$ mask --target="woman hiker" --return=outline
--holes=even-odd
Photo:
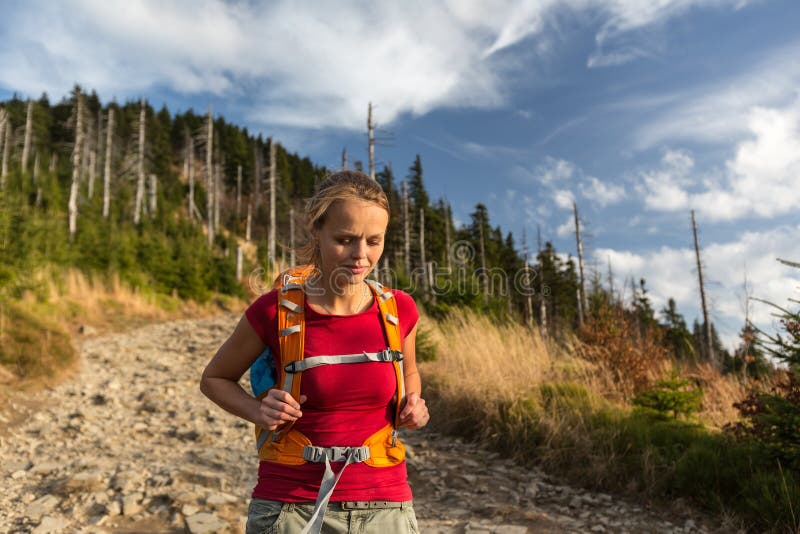
[[[300,256],[308,265],[290,269],[277,278],[274,289],[256,300],[204,370],[200,386],[203,393],[222,408],[254,424],[260,465],[248,512],[247,533],[418,533],[404,458],[406,453],[396,431],[423,427],[431,417],[421,395],[421,382],[415,360],[415,339],[418,314],[414,300],[403,291],[386,288],[367,277],[381,258],[389,216],[389,203],[380,185],[361,172],[341,171],[320,182],[305,208],[310,240]],[[237,382],[264,350],[269,350],[276,368],[276,385],[256,397],[249,395]]]

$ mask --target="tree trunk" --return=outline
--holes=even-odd
[[[419,208],[420,226],[419,240],[420,252],[420,259],[423,270],[422,277],[422,283],[423,293],[427,293],[428,287],[426,254],[425,253],[425,217],[424,208]]]
[[[241,280],[242,276],[243,266],[243,251],[241,246],[237,244],[236,261],[236,271],[235,275],[237,280]]]
[[[145,122],[146,118],[145,111],[145,101],[141,99],[140,108],[139,125],[138,145],[137,174],[138,178],[135,199],[134,220],[134,224],[139,224],[141,220],[141,216],[143,208],[145,189],[144,151],[145,143]]]
[[[38,149],[35,152],[33,172],[33,184],[36,189],[36,193],[35,206],[37,208],[41,205],[42,197],[42,188],[39,182],[40,170],[40,155]]]
[[[209,249],[213,246],[215,234],[214,228],[213,205],[213,197],[214,187],[212,153],[213,155],[213,127],[212,106],[209,106],[207,118],[206,153],[206,181],[207,203],[206,207],[207,227],[207,242]]]
[[[346,148],[343,148],[342,153],[342,161],[341,170],[344,170],[343,171],[348,169],[348,157]]]
[[[218,158],[218,162],[215,166],[214,181],[214,192],[213,196],[214,200],[214,223],[215,233],[219,232],[220,224],[220,208],[221,186],[221,174],[222,174],[219,154],[217,154]]]
[[[242,166],[238,164],[237,171],[237,178],[236,201],[236,228],[238,232],[238,225],[240,220],[241,214],[241,201],[242,179]]]
[[[269,182],[270,192],[270,224],[268,238],[268,258],[271,270],[274,264],[277,260],[276,255],[276,148],[274,139],[269,138],[270,150]]]
[[[576,237],[579,271],[580,304],[579,313],[579,323],[583,322],[584,316],[589,316],[588,300],[585,281],[583,251],[580,230],[580,224],[576,202],[573,202],[574,216]]]
[[[296,264],[295,233],[295,226],[294,209],[292,206],[290,209],[290,265],[293,266]]]
[[[251,240],[251,231],[252,209],[252,199],[247,204],[246,228],[245,231],[245,239],[248,244]]]
[[[478,279],[481,280],[481,288],[484,298],[484,303],[487,307],[489,303],[488,286],[489,277],[486,266],[486,261],[484,237],[483,226],[483,222],[482,219],[479,223],[479,237],[481,268],[483,276]]]
[[[547,313],[547,308],[545,298],[545,286],[543,264],[540,265],[539,280],[539,292],[540,314],[540,330],[543,337],[547,337],[548,328]],[[537,224],[537,244],[538,254],[541,255],[542,250],[540,226]]]
[[[375,163],[374,148],[375,144],[374,131],[374,126],[372,120],[372,105],[370,101],[368,105],[368,138],[369,160],[369,175],[371,179],[376,180],[375,169]]]
[[[191,135],[187,135],[186,144],[187,171],[188,185],[188,203],[189,217],[191,221],[195,220],[198,210],[195,204],[195,185],[194,172],[195,168],[194,161],[194,139]]]
[[[49,166],[49,172],[51,173],[55,172],[57,164],[58,158],[58,156],[56,152],[52,152],[51,155]]]
[[[706,294],[704,285],[704,281],[702,273],[702,265],[697,234],[697,229],[694,210],[691,210],[691,217],[694,241],[694,245],[696,254],[696,260],[701,300],[701,305],[704,321],[704,327],[706,350],[706,356],[709,362],[716,363],[713,348],[711,326],[708,312]]]
[[[254,172],[253,197],[250,201],[254,203],[254,208],[257,210],[260,205],[261,185],[263,174],[263,155],[258,143],[254,143],[254,150],[255,163]]]
[[[5,135],[7,119],[7,115],[4,109],[0,108],[0,153],[3,156],[0,156],[0,160],[2,160],[2,167],[0,170],[0,190],[4,189],[5,183],[5,171],[4,173],[5,165]]]
[[[409,201],[408,194],[407,181],[402,183],[403,222],[404,224],[404,265],[407,277],[411,275],[410,239]]]
[[[114,108],[109,105],[108,113],[104,165],[104,170],[103,213],[103,217],[108,219],[110,212],[110,193],[111,171],[112,152],[113,142],[114,118]]]
[[[74,239],[77,227],[77,217],[78,211],[77,200],[79,188],[80,172],[80,161],[82,149],[83,137],[83,126],[82,122],[83,108],[83,101],[81,93],[77,91],[77,98],[75,130],[75,144],[73,150],[73,166],[72,179],[68,204],[69,222],[69,233],[70,239]]]
[[[450,233],[451,213],[451,208],[448,202],[445,206],[445,234],[446,256],[446,262],[447,272],[450,273],[452,272],[451,256],[452,252],[451,247],[451,237]]]
[[[523,242],[523,252],[525,264],[525,276],[526,302],[526,323],[528,327],[532,329],[533,325],[532,287],[531,286],[533,281],[531,275],[531,271],[529,263],[529,256],[527,242],[526,230],[523,226],[523,234],[522,238]]]
[[[93,148],[89,153],[89,172],[88,191],[87,195],[90,200],[93,196],[94,184],[96,177],[95,170],[96,172],[96,152]]]
[[[5,138],[3,145],[2,165],[0,168],[0,190],[5,189],[7,174],[8,176],[8,170],[12,140],[12,125],[10,121],[10,116],[6,115],[4,122]]]
[[[31,147],[32,132],[33,112],[33,100],[28,100],[26,120],[24,140],[23,151],[22,155],[21,168],[23,172],[27,172],[27,165]]]
[[[149,208],[151,217],[155,217],[157,209],[157,178],[155,174],[150,174],[150,204]]]

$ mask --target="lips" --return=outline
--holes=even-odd
[[[357,266],[347,265],[349,266],[345,266],[354,274],[360,274],[366,272],[368,268],[367,266]]]

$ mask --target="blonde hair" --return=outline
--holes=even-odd
[[[373,203],[390,213],[390,209],[388,199],[380,184],[362,172],[353,170],[344,170],[330,175],[318,184],[315,188],[314,194],[305,202],[305,226],[307,233],[306,242],[297,249],[298,261],[303,264],[311,264],[319,268],[320,264],[319,247],[313,236],[313,230],[319,230],[324,224],[328,210],[336,201],[357,200]]]

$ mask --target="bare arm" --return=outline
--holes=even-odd
[[[271,430],[284,421],[294,420],[302,415],[299,404],[286,392],[273,388],[266,397],[260,400],[247,393],[238,383],[239,379],[264,350],[267,347],[243,315],[233,333],[223,344],[204,370],[200,383],[200,389],[208,398],[227,411],[250,422]]]
[[[416,363],[415,345],[417,330],[417,324],[405,339],[403,343],[403,367],[406,392],[406,404],[400,415],[400,425],[412,429],[420,428],[426,425],[430,417],[425,401],[421,396],[421,378]]]

